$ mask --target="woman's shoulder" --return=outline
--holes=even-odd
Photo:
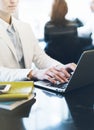
[[[56,25],[51,21],[46,22],[45,27],[48,28],[55,28],[56,27],[61,28],[69,26],[69,27],[72,26],[77,27],[77,23],[74,21],[66,20],[65,22],[59,25],[60,24]]]
[[[53,21],[49,21],[45,23],[45,28],[52,28],[56,26],[51,22]]]
[[[12,19],[14,24],[22,26],[24,25],[25,26],[30,26],[30,24],[19,19],[13,17]]]

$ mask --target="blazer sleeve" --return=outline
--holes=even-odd
[[[40,69],[44,69],[47,68],[58,65],[59,64],[61,64],[62,66],[62,64],[49,56],[44,52],[45,51],[41,49],[38,43],[37,45],[35,42],[34,49],[33,62],[34,62],[36,67]]]
[[[30,71],[32,69],[11,69],[3,67],[0,67],[0,82],[11,81],[21,81],[27,79],[27,75]]]
[[[29,48],[32,48],[28,50],[30,51],[29,52],[28,57],[32,57],[31,56],[33,57],[31,62],[35,64],[35,66],[39,69],[44,69],[49,67],[54,66],[58,64],[62,64],[61,63],[53,59],[45,53],[46,52],[42,49],[41,48],[38,42],[38,41],[34,35],[34,34],[31,27],[29,25],[29,30],[28,28],[29,33],[28,31],[29,41],[32,41],[28,43],[30,44],[28,44]],[[32,35],[29,36],[30,33]],[[27,60],[27,57],[26,58]]]

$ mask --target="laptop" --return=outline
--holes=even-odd
[[[53,84],[51,82],[47,81],[38,81],[34,82],[35,87],[48,91],[58,93],[66,93],[72,90],[73,90],[83,87],[93,84],[94,84],[94,50],[87,50],[89,51],[84,51],[81,56],[77,64],[77,66],[75,70],[71,76],[68,82],[67,83],[63,83]]]

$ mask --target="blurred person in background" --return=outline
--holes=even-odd
[[[77,31],[78,23],[75,21],[71,21],[67,19],[66,20],[66,16],[68,12],[68,6],[66,1],[64,0],[54,0],[53,3],[51,11],[50,19],[51,20],[46,22],[44,29],[44,39],[46,43],[45,51],[48,55],[57,60],[61,62],[67,64],[65,63],[73,62],[77,63],[78,60],[80,56],[81,52],[81,48],[78,41]]]

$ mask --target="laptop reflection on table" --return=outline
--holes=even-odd
[[[94,84],[94,50],[87,50],[89,51],[84,51],[81,56],[77,64],[77,66],[70,79],[69,78],[69,82],[67,83],[55,85],[52,84],[48,81],[38,81],[34,82],[35,87],[48,91],[54,92],[57,93],[61,93],[61,94],[69,92],[69,91],[77,89],[91,84]]]

